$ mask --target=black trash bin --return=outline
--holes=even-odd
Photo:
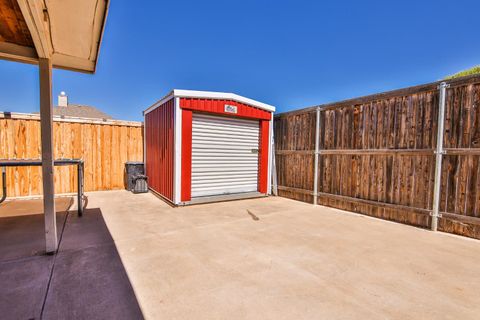
[[[131,191],[134,193],[143,193],[148,192],[147,177],[145,175],[144,164],[141,162],[131,162],[125,162],[125,174],[126,186],[127,190]]]

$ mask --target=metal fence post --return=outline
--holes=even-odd
[[[318,198],[318,170],[319,154],[319,150],[320,118],[320,108],[316,107],[316,122],[315,141],[315,145],[314,166],[314,177],[313,204],[317,206]]]
[[[83,216],[83,206],[84,186],[84,163],[82,159],[77,165],[77,208],[78,216]]]
[[[278,186],[277,177],[276,158],[274,134],[274,130],[272,128],[272,138],[271,142],[272,162],[271,164],[272,168],[271,173],[272,171],[272,192],[274,196],[278,196]],[[272,126],[274,126],[274,123],[272,123]]]
[[[446,82],[442,82],[439,86],[439,107],[437,125],[437,143],[435,153],[435,173],[434,188],[433,203],[431,217],[431,231],[437,231],[438,223],[438,218],[442,216],[439,213],[441,184],[442,164],[444,151],[443,147],[444,127],[445,110],[446,100],[446,90],[449,86]]]

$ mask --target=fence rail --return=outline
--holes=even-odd
[[[433,211],[438,124],[438,113],[441,100],[439,88],[440,82],[429,84],[280,114],[275,117],[274,127],[277,180],[279,195],[307,202],[320,204],[426,228],[430,228],[433,223],[431,215]],[[448,81],[450,86],[446,88],[441,157],[443,161],[439,182],[439,210],[438,230],[480,238],[480,76],[471,76]]]
[[[81,118],[66,118],[54,117],[54,158],[59,159],[66,159],[70,158],[83,159],[85,163],[84,181],[85,185],[85,191],[111,190],[124,188],[124,162],[129,161],[141,161],[143,157],[143,149],[142,124],[138,122],[111,120],[106,121]],[[34,114],[0,113],[0,159],[41,159],[40,128],[39,116]],[[7,168],[7,183],[8,197],[34,196],[42,194],[41,169],[37,167],[23,167],[19,168]],[[75,169],[70,167],[56,167],[55,172],[55,193],[69,193],[76,192],[77,175]]]

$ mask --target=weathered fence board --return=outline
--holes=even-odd
[[[124,162],[129,161],[143,161],[143,146],[142,127],[140,122],[110,121],[105,122],[83,119],[67,119],[55,118],[54,123],[54,158],[82,158],[85,162],[85,191],[111,190],[124,188]],[[40,122],[36,115],[6,114],[0,113],[0,159],[41,159]],[[41,195],[42,191],[41,174],[41,167],[7,168],[7,185],[9,197]],[[76,191],[76,168],[68,166],[55,167],[55,193],[68,193]]]
[[[433,198],[438,109],[439,101],[438,83],[424,85],[280,114],[276,116],[274,125],[279,195],[307,202],[313,202],[314,159],[315,149],[314,141],[316,126],[315,113],[318,108],[320,115],[318,181],[318,204],[325,205],[421,227],[429,227]],[[480,239],[480,76],[471,76],[449,81],[451,87],[447,89],[444,144],[446,152],[442,168],[441,199],[440,211],[444,214],[439,221],[439,230]]]
[[[277,171],[284,173],[278,175],[278,185],[296,189],[309,190],[313,190],[314,176],[314,169],[315,130],[306,130],[306,128],[315,128],[316,115],[314,111],[309,113],[292,115],[294,121],[284,121],[275,123],[276,149],[286,151],[276,153],[276,163]],[[311,202],[313,198],[312,194],[279,188],[278,195],[302,201]]]

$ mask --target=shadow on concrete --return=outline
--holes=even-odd
[[[86,209],[83,217],[78,217],[74,211],[57,213],[57,225],[59,237],[59,249],[57,254],[52,256],[44,255],[44,227],[43,214],[0,217],[0,307],[2,319],[143,319],[142,313],[112,237],[105,223],[101,209]]]

